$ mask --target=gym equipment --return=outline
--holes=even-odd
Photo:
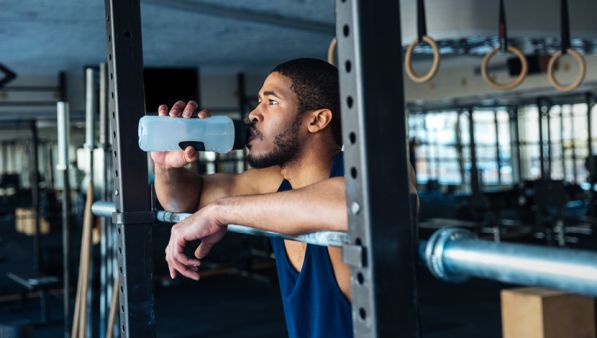
[[[438,71],[440,62],[440,54],[437,42],[427,35],[426,17],[425,12],[424,0],[417,0],[417,29],[418,35],[417,39],[408,46],[405,56],[405,70],[408,77],[413,81],[417,83],[424,83],[430,81]],[[415,73],[412,66],[412,55],[416,46],[423,42],[426,42],[432,48],[433,56],[433,62],[431,68],[426,74],[420,76]]]
[[[40,320],[43,325],[48,322],[49,315],[47,303],[47,296],[49,289],[58,285],[59,281],[57,277],[49,276],[36,272],[25,274],[17,274],[9,272],[7,273],[7,277],[26,289],[30,292],[39,291],[40,297]]]
[[[71,317],[70,312],[70,247],[70,198],[69,163],[68,152],[70,135],[69,110],[69,104],[64,102],[57,102],[57,121],[58,143],[58,161],[56,167],[57,170],[62,172],[63,185],[62,194],[62,220],[63,272],[63,304],[64,326],[64,336],[67,338],[70,328],[70,321]]]
[[[575,89],[583,82],[586,74],[586,64],[584,58],[575,50],[570,47],[570,30],[568,6],[567,0],[561,0],[560,4],[561,4],[560,12],[561,16],[561,43],[560,50],[553,54],[548,64],[548,71],[547,73],[550,84],[558,90],[563,92]],[[577,62],[579,68],[577,78],[570,85],[563,85],[555,78],[555,67],[556,63],[565,53],[573,57]]]
[[[528,63],[526,58],[522,52],[519,49],[508,44],[505,9],[504,0],[500,0],[499,19],[499,27],[498,31],[499,41],[499,46],[493,49],[493,50],[486,54],[482,61],[481,68],[482,75],[485,81],[491,86],[496,89],[504,90],[508,90],[518,87],[525,79],[528,72]],[[488,70],[489,63],[493,56],[500,51],[513,53],[518,58],[521,64],[521,70],[517,78],[513,81],[509,83],[499,83],[492,79]]]
[[[549,287],[590,295],[597,295],[597,253],[593,252],[529,245],[506,243],[496,243],[478,239],[471,231],[463,229],[446,227],[436,231],[429,240],[419,242],[419,255],[421,260],[426,263],[433,275],[440,279],[453,282],[463,281],[471,277],[477,277],[511,283]],[[312,233],[296,236],[290,236],[268,231],[263,231],[239,225],[228,225],[228,231],[238,233],[287,239],[317,245],[341,247],[348,242],[348,234],[341,232],[333,232],[329,231]],[[162,222],[177,223],[189,217],[190,213],[175,213],[158,210],[155,214],[155,219]],[[103,217],[114,217],[115,208],[113,203],[103,202],[94,202],[92,209],[93,214]],[[545,189],[538,189],[538,194],[546,194]]]
[[[348,239],[346,234],[342,232],[329,231],[312,233],[295,236],[289,236],[267,231],[263,231],[252,228],[239,225],[228,225],[228,231],[238,233],[252,235],[261,235],[269,237],[281,238],[291,240],[295,240],[311,244],[320,245],[327,245],[342,246],[343,243],[347,243]],[[116,211],[114,203],[100,201],[93,203],[92,210],[94,215],[102,217],[120,217],[116,215],[112,216]],[[185,219],[191,215],[190,213],[176,213],[164,211],[156,211],[154,219],[161,222],[172,223],[177,223]],[[117,223],[118,219],[113,218],[113,222]]]
[[[337,47],[337,39],[335,36],[330,42],[328,49],[327,56],[327,60],[329,64],[335,65],[335,51]]]

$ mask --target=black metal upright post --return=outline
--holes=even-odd
[[[462,112],[460,109],[457,113],[457,118],[455,128],[455,133],[457,156],[458,160],[459,172],[461,180],[461,185],[464,186],[466,181],[465,166],[464,155],[463,150],[462,135],[461,116]]]
[[[591,156],[593,153],[593,143],[592,116],[592,110],[595,104],[595,96],[591,93],[587,93],[585,96],[585,101],[587,108],[587,142],[588,156]]]
[[[37,126],[35,120],[30,121],[31,138],[30,161],[30,180],[32,196],[32,207],[34,216],[35,228],[33,257],[34,261],[34,272],[41,272],[42,265],[41,244],[40,213],[40,206],[39,175],[38,164],[39,160],[38,155],[38,147],[39,143]]]
[[[569,109],[570,125],[570,147],[571,151],[572,169],[574,183],[578,181],[577,161],[576,150],[575,130],[574,119],[574,110],[572,105],[568,105]]]
[[[547,169],[548,177],[551,178],[552,176],[552,164],[553,160],[552,147],[551,123],[551,117],[550,110],[548,110],[545,115],[546,122],[547,144]]]
[[[8,162],[7,164],[8,158],[8,143],[6,142],[2,142],[1,146],[2,150],[2,174],[7,174],[8,170]]]
[[[246,110],[247,112],[246,87],[245,74],[241,72],[240,71],[237,75],[237,86],[238,98],[239,114],[239,118],[241,119],[245,118]]]
[[[499,138],[499,133],[500,129],[499,128],[498,111],[496,110],[495,110],[493,111],[494,117],[495,139],[496,154],[495,152],[496,159],[496,166],[497,170],[498,184],[501,185],[502,183],[502,176],[501,171],[502,163]]]
[[[567,177],[566,155],[566,149],[564,140],[563,135],[564,137],[564,112],[562,108],[562,106],[560,106],[560,115],[559,113],[560,121],[560,144],[561,158],[562,172],[563,180],[565,181]]]
[[[433,175],[431,163],[431,145],[430,138],[431,140],[429,129],[427,125],[427,121],[426,116],[427,116],[427,112],[422,113],[423,117],[423,121],[422,128],[424,132],[425,136],[425,141],[424,139],[423,143],[425,146],[424,160],[425,160],[428,182],[433,176]]]
[[[148,181],[147,155],[139,149],[137,141],[137,122],[145,113],[144,98],[140,0],[105,0],[108,53],[108,63],[110,94],[109,114],[113,128],[113,154],[114,199],[116,210],[113,219],[117,227],[118,243],[118,268],[120,275],[120,330],[123,337],[145,337],[150,338],[155,336],[154,300],[152,286],[152,234],[153,214],[150,210],[150,197]]]
[[[411,198],[409,191],[406,112],[404,98],[399,2],[391,0],[370,1],[364,0],[336,0],[336,31],[338,42],[338,61],[340,78],[342,122],[345,153],[346,181],[351,243],[343,247],[344,259],[351,267],[352,304],[355,337],[391,337],[418,338],[417,299],[415,270],[416,254],[416,231],[410,206]],[[379,43],[379,36],[392,36],[390,43]]]
[[[513,182],[519,182],[519,183],[523,181],[522,169],[521,148],[520,134],[519,125],[519,114],[518,107],[516,106],[510,108],[509,111],[510,132],[511,138],[511,163],[513,168],[516,169],[512,171],[517,175],[516,179],[513,179]]]
[[[54,153],[52,148],[52,144],[48,144],[48,152],[47,154],[48,158],[47,169],[48,175],[47,179],[48,185],[51,189],[54,189],[55,185],[54,161],[53,156]]]
[[[476,197],[481,194],[481,181],[478,168],[477,162],[476,149],[476,145],[474,127],[474,108],[469,106],[468,113],[468,117],[469,137],[470,147],[469,145],[471,166],[470,173],[470,180],[472,195]]]
[[[547,173],[545,166],[544,135],[543,120],[545,116],[549,111],[549,107],[543,103],[543,99],[537,99],[538,117],[539,146],[540,166],[540,176],[542,180],[548,178]]]

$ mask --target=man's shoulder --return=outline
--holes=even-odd
[[[262,194],[276,192],[283,180],[280,167],[278,166],[273,166],[271,167],[255,169],[255,168],[247,170],[238,176],[240,180],[252,190],[253,190],[255,194]]]

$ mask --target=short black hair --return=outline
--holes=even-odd
[[[332,117],[331,126],[334,139],[337,145],[342,145],[340,102],[338,71],[336,67],[322,60],[309,58],[300,58],[281,63],[275,67],[272,72],[277,72],[291,79],[292,84],[291,88],[298,97],[299,105],[298,109],[299,113],[318,109],[327,108],[332,112]]]

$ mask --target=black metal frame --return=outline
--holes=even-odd
[[[123,337],[155,337],[155,328],[154,300],[152,284],[152,229],[153,219],[150,212],[150,195],[148,181],[147,155],[137,147],[137,122],[145,113],[144,98],[140,0],[105,0],[108,50],[108,67],[110,92],[109,111],[113,132],[113,153],[114,200],[119,220],[116,224],[118,236],[118,263],[120,275],[120,330]]]
[[[338,42],[338,61],[340,76],[342,121],[345,149],[346,182],[351,244],[343,246],[344,259],[351,267],[353,321],[355,337],[418,337],[418,330],[415,267],[416,257],[416,233],[409,202],[407,133],[403,83],[399,1],[338,0],[336,4],[336,30]],[[379,43],[379,36],[393,36],[390,43]]]
[[[344,259],[351,267],[353,317],[355,337],[394,337],[400,333],[402,337],[418,337],[418,326],[415,267],[417,252],[417,241],[409,191],[406,113],[403,93],[399,3],[395,1],[338,0],[336,4],[343,126],[346,147],[345,156],[351,243],[343,247]],[[119,269],[121,276],[121,331],[124,337],[155,337],[152,284],[151,223],[146,155],[139,150],[135,138],[137,121],[144,113],[140,9],[140,0],[105,0],[110,82],[110,112],[113,127],[114,193],[117,216]],[[395,37],[391,44],[378,44],[378,37],[384,35]]]

